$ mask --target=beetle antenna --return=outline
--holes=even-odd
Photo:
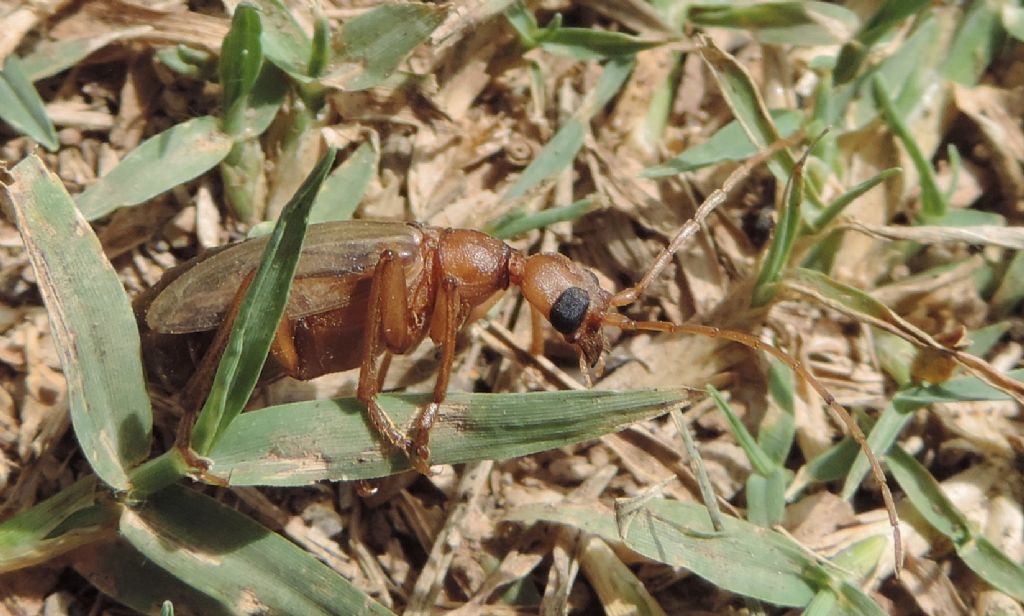
[[[879,485],[892,530],[895,558],[895,567],[897,578],[902,565],[902,544],[898,518],[893,497],[878,459],[869,446],[864,433],[845,408],[838,403],[834,395],[799,361],[781,349],[752,335],[733,330],[695,324],[680,324],[658,321],[634,321],[619,313],[609,313],[604,318],[605,325],[619,328],[625,331],[650,331],[677,334],[693,334],[735,342],[755,350],[766,352],[784,363],[815,390],[835,416],[846,428],[849,434],[858,444],[869,462],[873,476]]]
[[[748,159],[731,173],[721,187],[712,192],[699,206],[694,216],[683,225],[670,242],[660,253],[651,266],[638,283],[631,287],[625,288],[614,295],[611,300],[611,305],[619,307],[633,303],[641,296],[653,281],[662,273],[681,246],[698,231],[709,214],[726,201],[730,193],[738,186],[742,184],[753,169],[762,164],[787,147],[794,145],[804,138],[804,131],[800,130],[787,138],[778,140]]]

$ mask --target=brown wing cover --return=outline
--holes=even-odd
[[[296,319],[366,301],[358,295],[367,286],[359,282],[370,278],[382,250],[389,248],[397,252],[404,263],[408,280],[415,279],[422,271],[420,252],[424,234],[416,225],[394,222],[346,221],[312,225],[307,235],[286,312],[290,318]],[[168,285],[151,303],[146,314],[146,321],[153,330],[162,333],[181,334],[214,329],[220,324],[244,277],[256,267],[268,241],[266,235],[231,246],[203,260]]]

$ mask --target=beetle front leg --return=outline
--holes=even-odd
[[[436,381],[431,402],[419,410],[410,431],[410,446],[409,455],[414,468],[424,474],[429,474],[429,432],[439,413],[440,405],[444,402],[454,360],[455,343],[461,306],[457,281],[448,275],[442,279],[440,291],[441,300],[435,309],[443,310],[442,321],[443,329],[439,336],[442,353]]]

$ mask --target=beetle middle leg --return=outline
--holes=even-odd
[[[391,446],[409,452],[411,442],[376,401],[389,363],[380,361],[392,349],[404,350],[414,336],[407,316],[408,302],[404,268],[397,255],[391,250],[383,250],[373,275],[368,306],[367,330],[364,335],[362,359],[356,397],[366,405],[369,418],[373,427]]]

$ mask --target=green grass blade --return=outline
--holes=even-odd
[[[1008,400],[1013,399],[1009,394],[989,384],[974,376],[967,376],[952,379],[940,384],[926,385],[909,388],[900,391],[893,398],[893,405],[917,407],[935,403],[947,403],[965,401],[989,401]],[[1007,377],[1019,381],[1024,381],[1024,368],[1007,372]]]
[[[151,408],[140,359],[140,341],[132,308],[122,285],[90,226],[82,219],[59,179],[47,171],[38,157],[30,156],[9,171],[12,181],[2,191],[6,209],[20,231],[50,319],[53,336],[67,382],[72,423],[83,452],[97,474],[110,485],[121,490],[129,488],[126,472],[149,453],[152,424]]]
[[[197,453],[205,454],[242,410],[257,382],[278,324],[284,312],[292,277],[298,262],[308,223],[309,212],[317,192],[333,164],[336,151],[331,149],[313,170],[285,208],[266,247],[259,267],[243,300],[209,395],[193,431],[191,444]],[[240,272],[240,283],[246,273]]]
[[[804,170],[809,150],[793,168],[792,173],[787,183],[783,201],[784,205],[780,212],[770,246],[761,266],[752,294],[751,304],[755,307],[763,306],[772,300],[775,294],[777,283],[787,265],[794,245],[800,233],[803,222],[802,213],[802,205],[804,197]]]
[[[756,154],[758,150],[751,141],[738,121],[734,120],[717,131],[705,142],[684,151],[678,155],[657,165],[644,169],[642,173],[643,177],[660,177],[671,176],[727,161],[742,161]],[[784,137],[788,137],[801,127],[804,115],[794,110],[782,109],[769,112],[780,134]]]
[[[889,404],[885,408],[868,434],[867,439],[868,447],[881,458],[899,436],[903,429],[913,417],[911,409],[904,407],[897,408],[894,404]],[[840,496],[845,500],[851,499],[870,470],[870,465],[862,450],[850,466]]]
[[[880,4],[878,9],[862,27],[854,39],[843,46],[836,62],[834,77],[835,85],[841,85],[854,78],[871,51],[871,47],[882,38],[895,29],[909,16],[913,15],[928,4],[927,0],[906,0],[899,2],[885,2]]]
[[[991,311],[995,317],[1009,317],[1024,299],[1024,252],[1017,252],[1011,259],[1009,264],[1003,274],[1000,282],[990,301]]]
[[[819,232],[835,219],[849,205],[858,198],[882,182],[896,174],[903,173],[901,168],[895,167],[884,170],[872,177],[858,184],[835,199],[818,215],[813,224],[809,225],[809,232],[814,233]]]
[[[238,137],[245,125],[244,118],[247,108],[247,98],[255,85],[263,63],[263,52],[261,42],[262,27],[258,10],[252,5],[242,4],[237,7],[233,16],[231,28],[222,43],[218,70],[223,91],[223,107],[225,111],[223,130],[233,137]]]
[[[889,469],[915,508],[930,525],[951,540],[958,554],[967,566],[995,588],[1019,600],[1024,600],[1024,568],[1016,563],[983,536],[973,531],[968,520],[943,493],[939,484],[917,460],[897,446],[892,449],[887,457]]]
[[[777,465],[783,465],[789,454],[796,432],[794,393],[795,380],[791,369],[776,358],[769,356],[767,358],[770,365],[768,381],[768,388],[777,411],[766,416],[758,426],[758,444],[769,458]]]
[[[836,481],[846,475],[857,455],[861,450],[859,445],[850,437],[846,437],[841,440],[816,456],[803,467],[799,476],[801,480],[801,486],[811,483]]]
[[[877,75],[872,81],[872,89],[875,101],[886,123],[903,145],[914,164],[919,176],[921,186],[922,218],[926,219],[934,219],[942,217],[948,208],[945,198],[938,186],[934,171],[929,160],[925,156],[916,142],[911,132],[897,112],[884,81]]]
[[[969,5],[949,46],[942,70],[943,76],[962,85],[973,86],[977,83],[1002,46],[1006,37],[1001,25],[1001,6],[1009,6],[1002,3],[974,2]]]
[[[833,45],[846,41],[857,29],[859,21],[855,13],[841,6],[816,1],[777,1],[779,2],[694,4],[689,7],[688,20],[696,26],[726,27],[753,31],[761,42],[772,44],[806,46]]]
[[[724,518],[725,528],[721,533],[713,531],[706,508],[698,503],[652,499],[629,527],[625,537],[620,536],[614,513],[589,504],[577,505],[528,505],[512,511],[505,519],[528,524],[543,521],[565,524],[600,536],[608,541],[622,541],[630,548],[647,557],[672,566],[686,568],[720,588],[745,596],[779,605],[799,607],[808,605],[819,590],[841,586],[845,578],[838,570],[821,563],[794,541],[778,532],[730,517]],[[877,614],[877,609],[866,613]]]
[[[1013,597],[1019,601],[1024,601],[1024,568],[996,546],[985,536],[977,535],[972,542],[962,546],[957,551],[958,555],[970,569],[995,588]]]
[[[537,212],[528,214],[517,210],[485,226],[485,232],[500,239],[508,239],[513,238],[535,229],[541,229],[556,223],[574,220],[595,209],[592,198],[585,198],[566,206],[548,208]]]
[[[719,49],[706,39],[700,47],[701,56],[709,67],[728,105],[749,139],[759,150],[763,149],[779,140],[781,135],[772,118],[757,87],[749,73],[735,58]],[[773,159],[769,166],[777,178],[788,178],[796,164],[795,160],[787,150],[783,149]]]
[[[613,59],[606,63],[604,70],[596,86],[586,97],[579,108],[559,129],[504,195],[504,200],[511,200],[522,196],[546,179],[559,173],[571,164],[582,146],[590,118],[604,107],[619,90],[625,82],[632,70],[635,63],[631,57]]]
[[[708,385],[707,390],[718,408],[724,414],[736,440],[744,451],[751,463],[756,473],[766,476],[771,474],[776,468],[774,461],[762,450],[753,436],[714,386]]]
[[[747,478],[745,493],[747,504],[747,518],[751,523],[764,527],[770,527],[782,522],[785,512],[786,501],[785,494],[788,480],[791,475],[784,467],[775,467],[773,471],[766,475],[760,474],[752,474]]]
[[[233,145],[232,139],[219,129],[219,120],[211,116],[204,116],[174,126],[167,130],[146,140],[124,158],[116,167],[77,197],[78,206],[86,220],[94,220],[110,213],[119,208],[138,204],[196,177],[214,167],[227,156]]]
[[[330,62],[331,55],[330,42],[331,35],[330,22],[326,17],[318,17],[315,23],[308,68],[307,72],[310,77],[315,79],[321,76],[326,69]]]
[[[527,48],[532,48],[537,45],[536,36],[543,33],[539,26],[533,13],[528,10],[521,0],[514,0],[505,11],[504,15],[517,34],[522,45]]]
[[[583,144],[587,128],[584,121],[574,117],[570,117],[544,146],[537,156],[526,168],[514,184],[504,195],[504,200],[511,200],[522,196],[548,178],[567,168],[572,163]]]
[[[638,52],[665,44],[668,41],[646,40],[619,32],[607,31],[585,28],[556,28],[553,32],[544,35],[540,40],[541,48],[551,53],[568,57],[583,61],[588,60],[601,60],[614,57],[634,55]]]
[[[97,513],[102,514],[110,510],[97,508],[97,482],[95,476],[88,475],[51,497],[29,509],[14,516],[0,524],[0,574],[46,562],[60,555],[101,538],[105,528],[112,529],[116,523],[116,515],[98,516],[91,515]]]
[[[408,459],[403,453],[386,449],[365,416],[365,406],[354,398],[294,403],[241,414],[210,454],[215,473],[236,485],[299,486],[323,480],[349,480],[379,477],[409,469]],[[440,420],[431,431],[431,462],[451,464],[487,459],[504,459],[559,447],[619,430],[631,423],[659,415],[688,399],[687,392],[659,391],[616,392],[585,391],[577,392],[541,392],[529,394],[471,394],[451,392],[441,410]],[[408,426],[419,406],[430,400],[422,395],[382,395],[378,400],[399,427]]]
[[[291,542],[209,497],[180,486],[171,486],[152,497],[143,508],[125,510],[120,521],[120,533],[136,550],[158,567],[219,604],[219,611],[238,613],[299,614],[392,614],[388,610],[357,589],[346,579]],[[186,607],[182,602],[176,601],[180,609]]]
[[[0,73],[0,119],[19,132],[28,136],[52,152],[58,148],[58,140],[56,130],[46,112],[44,103],[30,80],[24,71],[17,56],[10,54],[4,64],[4,68]]]
[[[325,85],[348,91],[364,90],[380,84],[395,71],[403,59],[421,43],[444,21],[449,11],[448,7],[423,4],[383,4],[345,23],[335,40],[336,53],[326,74],[320,81]]]
[[[363,143],[326,179],[312,207],[310,215],[310,224],[351,219],[376,173],[380,157],[379,146],[375,139]]]

